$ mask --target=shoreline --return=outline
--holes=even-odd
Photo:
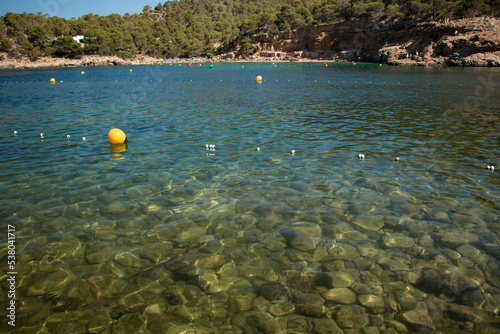
[[[5,59],[0,61],[0,70],[58,69],[65,68],[103,67],[120,66],[154,65],[171,64],[198,63],[222,63],[239,62],[243,63],[262,62],[317,62],[334,63],[367,62],[362,60],[352,61],[332,59],[296,58],[292,59],[265,57],[260,57],[249,59],[234,58],[228,59],[224,59],[217,57],[211,59],[205,58],[185,58],[161,59],[147,56],[143,56],[128,60],[123,59],[117,56],[93,56],[84,56],[79,59],[73,59],[46,57],[33,61],[26,57],[19,59]],[[500,52],[474,54],[470,56],[451,60],[444,57],[425,59],[410,59],[394,60],[382,62],[368,62],[366,63],[383,64],[389,66],[408,66],[431,67],[496,67],[500,66]]]

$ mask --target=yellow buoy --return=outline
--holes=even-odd
[[[132,69],[130,69],[129,72],[132,72]]]
[[[52,77],[49,81],[52,83],[55,83],[57,81],[53,78]]]
[[[121,144],[125,142],[126,141],[126,137],[125,133],[121,130],[117,128],[112,128],[108,133],[108,139],[111,144]]]
[[[83,75],[86,73],[83,71],[80,73]]]
[[[261,77],[260,75],[256,77],[255,80],[256,81],[260,81],[258,82],[262,81],[262,75]]]

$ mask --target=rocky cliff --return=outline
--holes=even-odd
[[[403,21],[397,22],[366,20],[359,20],[347,21],[334,24],[312,26],[298,30],[287,31],[276,34],[260,34],[252,36],[252,42],[264,56],[281,53],[301,53],[302,57],[313,58],[333,58],[350,61],[382,62],[395,65],[418,64],[418,65],[443,64],[462,66],[500,66],[500,21],[495,18],[483,18],[447,19],[441,22],[415,22]]]

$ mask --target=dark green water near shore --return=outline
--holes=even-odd
[[[6,332],[29,333],[400,333],[406,332],[479,333],[499,331],[500,285],[500,163],[500,70],[484,68],[402,68],[363,64],[286,63],[282,64],[230,63],[198,66],[171,65],[98,68],[52,70],[0,72],[0,220],[1,326]],[[15,327],[8,324],[9,288],[8,225],[15,227]],[[113,127],[122,128],[129,140],[125,145],[111,146],[106,133]],[[253,81],[258,74],[264,81]]]

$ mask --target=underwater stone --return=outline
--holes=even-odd
[[[381,229],[385,224],[383,218],[384,217],[368,215],[362,215],[364,216],[359,216],[353,219],[352,223],[364,229],[371,231],[377,231]]]
[[[358,300],[360,304],[368,309],[370,313],[380,314],[381,313],[385,313],[385,304],[383,299],[375,295],[371,294],[366,294],[358,296]]]
[[[313,319],[313,333],[318,334],[344,334],[344,331],[341,330],[333,319]]]
[[[168,256],[172,253],[172,244],[168,242],[162,241],[158,241],[160,242],[155,242],[146,244],[140,248],[136,251],[139,256],[146,258],[154,262],[158,262],[162,259],[166,258]]]
[[[385,322],[385,323],[388,328],[392,328],[396,330],[398,333],[403,332],[408,332],[406,325],[396,320],[389,320]]]
[[[218,278],[214,271],[210,269],[200,269],[199,275],[196,278],[197,285],[206,292],[209,293],[215,293],[221,291],[218,289],[224,289],[220,286],[219,285]]]
[[[273,334],[278,332],[278,324],[276,320],[270,315],[266,313],[259,313],[255,312],[248,315],[245,320],[248,325],[259,333]]]
[[[288,289],[286,287],[279,283],[267,283],[263,285],[262,285],[259,290],[261,296],[265,298],[270,301],[276,302],[277,301],[284,301],[288,300],[289,293],[290,293]]]
[[[280,233],[286,241],[289,246],[296,249],[300,251],[308,252],[314,250],[318,242],[318,240],[321,235],[321,230],[318,225],[308,223],[296,222],[293,227],[281,230]]]
[[[313,293],[294,293],[294,299],[297,305],[298,304],[311,305],[316,306],[320,306],[324,304],[325,300],[318,295]]]
[[[325,316],[326,312],[326,308],[322,305],[301,304],[297,304],[296,307],[296,313],[301,314],[305,316],[316,318],[320,318]]]
[[[195,306],[193,307],[182,304],[183,305],[178,305],[173,308],[173,310],[169,310],[169,312],[173,312],[177,316],[188,321],[194,321],[206,316],[210,313],[211,309],[210,304],[208,304],[201,306]]]
[[[230,297],[229,300],[229,306],[230,310],[236,313],[238,313],[251,310],[253,306],[253,298],[249,296],[242,296],[240,297]]]
[[[282,303],[277,303],[270,306],[269,311],[273,316],[279,317],[288,314],[294,313],[295,309],[295,305],[291,302],[290,301],[286,301]]]
[[[424,234],[420,236],[418,240],[418,245],[429,248],[434,248],[434,241],[432,237],[428,234]]]
[[[393,271],[405,271],[409,270],[409,264],[401,261],[403,259],[395,259],[387,257],[380,257],[377,262],[384,268]]]
[[[72,281],[74,276],[72,272],[68,271],[58,271],[49,274],[39,275],[33,276],[32,280],[27,289],[26,295],[29,296],[43,295],[53,291],[58,290],[62,288]]]
[[[371,248],[370,245],[358,245],[357,247],[359,252],[361,256],[369,258],[373,258],[379,254],[380,250],[372,246]]]
[[[428,329],[437,330],[434,326],[431,318],[428,313],[426,305],[421,301],[413,310],[403,313],[401,317],[405,322],[419,329]]]
[[[337,323],[340,328],[355,328],[360,329],[368,326],[370,322],[369,316],[366,312],[365,308],[358,305],[343,305],[340,309],[335,315],[335,319]]]
[[[383,238],[383,242],[386,247],[402,248],[403,249],[410,248],[414,246],[415,246],[415,244],[412,238],[400,235],[398,236],[384,236]]]
[[[86,261],[91,264],[98,264],[112,260],[120,253],[129,251],[129,247],[121,246],[116,246],[112,245],[107,248],[101,249],[91,249],[92,253],[86,251],[85,253],[86,257]],[[89,248],[87,245],[87,251]]]
[[[196,260],[195,265],[197,268],[206,269],[214,269],[220,267],[226,263],[228,263],[230,259],[228,255],[222,255],[216,254],[218,255],[210,255]]]
[[[347,260],[352,260],[358,258],[360,255],[357,248],[353,246],[346,243],[337,243],[333,245],[332,246],[328,252],[332,259]]]
[[[126,313],[133,313],[142,310],[147,305],[143,297],[138,293],[133,293],[123,297],[119,300],[119,304],[123,309]]]
[[[237,267],[234,262],[230,262],[225,264],[217,271],[217,274],[219,278],[219,282],[222,284],[231,284],[236,280],[238,279],[239,275],[239,271]]]
[[[112,322],[112,319],[106,314],[96,314],[89,322],[87,328],[88,332],[91,333],[101,333],[102,331],[107,329]]]
[[[148,318],[149,322],[152,319],[160,319],[162,316],[166,311],[168,307],[166,304],[154,303],[156,304],[151,304],[146,307],[143,312],[143,315]]]
[[[353,291],[358,294],[371,294],[372,292],[372,290],[367,284],[359,282],[354,282],[352,286],[349,288]]]
[[[321,294],[321,296],[325,299],[329,301],[334,301],[343,304],[352,304],[356,302],[356,295],[352,290],[345,288],[337,288],[335,289],[331,289]]]
[[[25,304],[16,311],[20,312],[22,314],[29,314],[29,316],[23,317],[23,323],[26,325],[35,325],[51,316],[54,311],[50,303],[45,302],[42,297],[36,297],[28,299],[36,299],[36,305],[27,305]],[[38,303],[38,301],[42,302],[42,299],[45,303]],[[65,312],[70,312],[66,308]],[[19,329],[17,333],[21,332]],[[78,307],[81,305],[79,303]]]
[[[124,253],[120,253],[115,256],[115,261],[119,264],[125,267],[130,267],[139,268],[143,266],[145,266],[149,264],[150,263],[146,261],[141,259],[135,254],[128,252],[122,252]]]
[[[464,244],[464,245],[457,247],[456,250],[463,256],[472,259],[476,258],[481,252],[480,250],[468,244]]]
[[[286,327],[290,330],[301,333],[301,332],[305,332],[307,333],[311,331],[313,327],[311,320],[301,315],[295,314],[291,314],[286,317]]]
[[[340,272],[337,271],[333,272],[329,272],[326,274],[330,277],[331,281],[330,280],[331,285],[326,287],[333,288],[347,288],[351,286],[356,280],[355,280],[354,276],[347,272]]]

